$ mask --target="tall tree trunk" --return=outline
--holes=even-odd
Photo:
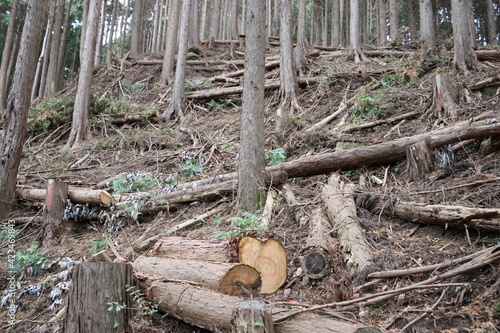
[[[331,39],[331,43],[333,47],[338,47],[340,44],[340,25],[341,27],[340,18],[340,1],[338,0],[333,0],[332,11],[332,28]]]
[[[279,141],[282,143],[290,120],[290,115],[295,113],[295,110],[301,111],[297,95],[298,87],[294,62],[293,55],[292,30],[293,26],[292,11],[292,6],[289,0],[281,0],[281,20],[280,35],[281,47],[280,70],[280,98],[282,102],[277,110],[276,117],[276,133]]]
[[[100,7],[98,10],[100,11],[100,19],[98,23],[98,34],[96,40],[96,48],[94,58],[94,65],[96,68],[99,64],[101,59],[101,51],[103,46],[104,30],[106,25],[105,4],[106,0],[102,0]]]
[[[62,88],[63,81],[63,77],[65,65],[66,48],[70,21],[71,5],[72,7],[73,0],[69,0],[66,7],[66,11],[63,26],[63,30],[61,38],[61,42],[59,46],[58,57],[58,66],[56,88],[57,91]]]
[[[188,31],[191,3],[192,0],[182,0],[181,20],[179,34],[179,46],[178,50],[175,74],[175,78],[172,97],[168,107],[159,118],[166,120],[167,119],[171,119],[176,116],[183,116],[183,107],[185,94],[184,93],[184,86],[186,63],[186,58],[188,46]]]
[[[213,0],[212,13],[211,22],[211,26],[209,40],[209,48],[213,47],[214,45],[215,40],[218,39],[219,35],[220,27],[220,22],[222,6],[222,0]]]
[[[109,29],[107,45],[106,63],[108,68],[108,70],[110,70],[112,65],[113,49],[113,45],[114,33],[116,27],[117,9],[118,4],[118,0],[112,0],[112,7],[111,20]]]
[[[472,45],[471,40],[468,8],[470,7],[465,3],[469,0],[452,0],[451,4],[453,28],[454,48],[454,57],[453,61],[455,66],[462,71],[467,71],[470,69],[478,68],[477,58],[474,51],[471,46]]]
[[[84,33],[85,40],[81,54],[81,66],[78,80],[78,84],[73,114],[71,131],[67,142],[63,150],[68,150],[76,147],[87,137],[89,129],[89,110],[91,95],[91,84],[93,76],[94,64],[94,59],[100,10],[101,0],[89,0],[89,9],[87,17],[86,29]]]
[[[490,46],[496,46],[498,43],[496,37],[496,32],[495,15],[492,0],[485,0],[486,4],[486,23],[487,37],[487,41]],[[498,15],[497,17],[496,15],[497,19],[498,21]]]
[[[0,68],[0,113],[3,113],[5,106],[5,99],[7,91],[8,77],[11,75],[8,71],[9,57],[10,56],[13,43],[14,31],[19,0],[14,0],[12,3],[9,21],[5,39]]]
[[[398,4],[398,0],[389,0],[389,7],[390,29],[390,33],[391,41],[394,43],[399,43],[400,41],[399,30],[399,15]]]
[[[206,17],[207,19],[207,12],[208,4],[208,0],[203,0],[202,11],[200,21],[201,26],[200,29],[200,39],[203,40],[205,39],[205,34],[207,22]]]
[[[159,50],[158,45],[158,41],[160,26],[161,18],[162,14],[161,7],[162,9],[161,4],[163,0],[156,0],[154,14],[154,22],[152,39],[151,48],[151,52],[156,54]]]
[[[349,54],[354,56],[355,63],[358,63],[366,60],[366,59],[362,52],[360,42],[360,26],[359,22],[360,12],[359,0],[350,0],[350,41]]]
[[[410,41],[413,42],[417,41],[417,17],[418,19],[417,12],[418,14],[417,9],[415,2],[417,1],[413,0],[408,0],[408,20],[410,37]]]
[[[62,32],[62,28],[65,10],[65,0],[58,0],[56,6],[56,14],[55,21],[53,27],[53,35],[50,48],[49,57],[49,63],[48,67],[46,83],[45,88],[45,96],[53,96],[57,91],[58,74],[59,64],[58,65],[59,57],[59,49],[61,41]]]
[[[50,7],[47,27],[46,32],[46,38],[44,42],[43,54],[42,55],[41,73],[40,86],[37,94],[35,97],[37,96],[42,98],[45,97],[45,92],[46,92],[45,88],[47,84],[47,73],[49,64],[51,47],[53,36],[53,29],[55,18],[56,2],[52,0]]]
[[[200,45],[199,22],[199,0],[193,0],[192,5],[190,17],[189,32],[189,44],[192,46],[199,47]]]
[[[304,0],[299,0],[298,4],[297,41],[297,45],[295,49],[295,54],[296,68],[300,71],[301,77],[305,67],[305,57],[307,50],[308,45],[305,33],[305,27],[306,21],[305,23],[306,1]]]
[[[39,51],[39,47],[43,32],[43,24],[46,19],[47,11],[49,0],[27,0],[27,12],[21,39],[18,61],[17,60],[11,91],[8,97],[4,120],[4,124],[0,146],[0,187],[2,190],[2,199],[0,199],[0,222],[8,217],[12,209],[13,201],[15,197],[15,189],[18,169],[27,132],[27,123],[28,111],[30,104],[30,94],[33,83]]]
[[[135,0],[135,4],[133,13],[132,26],[131,38],[130,45],[130,57],[138,57],[141,52],[142,40],[142,36],[143,18],[143,7],[144,9],[143,2],[145,0]]]
[[[238,177],[238,209],[252,212],[258,209],[259,200],[262,196],[264,181],[264,169],[265,165],[264,158],[264,97],[266,30],[265,23],[265,1],[249,1],[247,5],[246,26],[246,44],[243,98],[240,133],[240,157]]]
[[[168,24],[166,36],[166,43],[161,76],[160,83],[163,87],[170,84],[174,69],[175,55],[177,47],[177,42],[179,21],[179,17],[181,0],[171,0],[168,15]]]
[[[420,37],[422,41],[421,44],[421,55],[422,59],[424,59],[435,56],[437,52],[436,43],[436,37],[434,25],[433,13],[432,0],[420,0]]]

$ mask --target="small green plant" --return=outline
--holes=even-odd
[[[201,164],[197,163],[195,159],[189,159],[181,166],[181,170],[182,170],[186,178],[190,179],[194,177],[196,175],[203,172],[203,168]]]
[[[110,302],[105,304],[109,305],[109,306],[107,310],[110,311],[117,311],[117,312],[121,311],[126,308],[126,304],[124,304],[120,305],[119,303],[115,302]]]
[[[92,245],[88,250],[90,256],[92,256],[108,248],[108,242],[104,239],[97,239],[99,240],[95,240]]]
[[[358,123],[372,116],[376,115],[379,109],[376,99],[372,97],[365,93],[358,94],[358,107],[353,111],[353,116]]]
[[[3,226],[0,226],[0,242],[6,241],[7,240],[11,238],[15,238],[19,233],[19,230],[11,228],[11,227],[5,225],[1,225]]]
[[[74,104],[74,97],[67,97],[59,98],[53,97],[37,104],[37,105],[29,109],[28,126],[28,131],[34,135],[43,133],[47,131],[53,130],[64,124],[71,122]]]
[[[260,218],[256,215],[247,211],[243,211],[240,217],[232,217],[227,220],[230,222],[229,228],[230,226],[231,230],[226,232],[217,232],[213,235],[217,238],[229,238],[243,236],[249,234],[258,234],[267,231],[266,227],[262,225]],[[216,225],[220,225],[222,221],[217,221]]]
[[[133,286],[127,285],[126,290],[132,298],[132,300],[136,305],[141,315],[149,317],[158,311],[158,307],[161,302],[162,301],[158,302],[154,299],[151,301],[145,299],[144,296],[137,287]],[[168,316],[168,312],[162,316],[164,317]]]
[[[184,90],[185,92],[189,92],[193,90],[193,87],[191,83],[192,82],[186,81],[184,83]]]
[[[276,165],[286,161],[286,153],[284,149],[282,148],[278,148],[268,151],[267,151],[265,156],[267,165]]]
[[[119,194],[123,193],[136,192],[148,191],[154,188],[158,185],[158,182],[152,174],[147,172],[139,173],[130,173],[124,176],[114,180],[112,183],[112,188],[114,189],[114,193]]]
[[[205,103],[205,104],[209,110],[213,110],[218,109],[216,108],[220,105],[213,99],[209,101]]]
[[[23,250],[17,251],[15,256],[14,269],[17,273],[24,269],[31,267],[33,276],[37,276],[41,273],[43,264],[46,259],[46,255],[40,252],[38,248],[38,242],[33,242],[29,247]]]
[[[493,305],[493,310],[495,311],[495,315],[498,316],[500,316],[500,301],[497,302],[497,303]]]
[[[204,81],[202,85],[203,88],[208,89],[212,88],[213,86],[213,82],[210,80],[208,79]]]

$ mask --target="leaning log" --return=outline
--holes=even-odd
[[[155,281],[149,286],[145,282],[144,277],[139,276],[139,281],[147,292],[148,296],[155,299],[160,302],[158,306],[159,311],[169,314],[186,322],[199,327],[213,331],[232,330],[232,323],[233,313],[238,307],[242,298],[222,294],[217,292],[196,286],[182,283]],[[359,333],[368,332],[380,332],[377,330],[367,331],[368,327],[360,324],[349,322],[350,323],[340,321],[323,316],[319,316],[312,314],[301,314],[282,323],[274,323],[274,330],[281,333],[290,332],[296,333],[327,332]]]
[[[339,242],[343,257],[352,276],[373,264],[373,257],[372,252],[366,240],[362,229],[357,220],[356,206],[352,195],[354,191],[353,187],[341,181],[339,175],[333,174],[329,179],[327,184],[323,186],[322,197],[323,204],[325,205],[327,214],[332,224],[334,232],[338,235]]]
[[[202,286],[228,295],[237,296],[247,296],[247,297],[259,295],[262,283],[260,275],[257,270],[250,266],[236,263],[222,263],[197,260],[148,257],[141,256],[132,263],[134,270],[147,274],[178,281],[184,281],[198,284]]]
[[[500,208],[477,208],[460,206],[438,205],[430,205],[414,202],[403,202],[397,201],[390,205],[385,205],[384,213],[392,216],[413,222],[434,225],[439,225],[461,229],[467,228],[485,231],[500,232]]]
[[[126,286],[132,285],[132,267],[130,264],[114,263],[83,263],[75,266],[73,270],[73,278],[68,300],[68,311],[65,322],[64,328],[64,332],[68,333],[101,332],[123,332],[127,331],[128,321],[131,317],[130,311],[132,304],[130,295],[126,290]],[[120,305],[127,305],[121,311],[115,309],[108,311],[110,301]]]
[[[280,170],[284,170],[290,178],[303,177],[327,173],[339,170],[350,170],[365,166],[387,164],[404,159],[407,147],[423,140],[428,142],[429,147],[437,147],[469,139],[486,137],[500,133],[500,122],[494,123],[487,120],[481,120],[474,122],[466,121],[458,122],[452,126],[409,137],[402,138],[382,143],[345,150],[308,156],[266,168],[266,172],[270,172]],[[492,114],[491,118],[499,117]]]

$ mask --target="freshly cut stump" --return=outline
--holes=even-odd
[[[240,263],[248,265],[255,268],[261,274],[262,284],[261,293],[264,294],[272,293],[281,287],[286,280],[287,275],[286,270],[286,252],[284,246],[276,239],[269,239],[262,241],[256,238],[247,236],[240,239],[238,243],[238,258]]]

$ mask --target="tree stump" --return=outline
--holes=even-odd
[[[457,104],[458,98],[458,94],[453,84],[452,78],[446,73],[436,74],[433,89],[433,101],[432,108],[434,117],[440,119],[444,118],[452,122],[456,121],[458,117],[458,108]],[[444,115],[440,114],[444,110]]]
[[[249,300],[238,303],[237,308],[233,310],[232,327],[232,332],[237,333],[274,333],[272,314],[268,305],[262,302],[255,300]]]
[[[285,282],[287,277],[286,268],[287,268],[286,253],[284,246],[277,239],[268,239],[264,241],[259,240],[253,237],[244,237],[239,240],[238,247],[238,254],[239,262],[255,268],[260,273],[262,281],[262,286],[261,293],[265,294],[274,292]]]
[[[68,300],[68,313],[66,317],[64,328],[65,333],[121,332],[125,332],[128,325],[128,320],[130,316],[130,311],[131,301],[130,296],[126,291],[126,286],[132,285],[132,267],[130,264],[116,263],[83,263],[75,266],[73,272],[73,280],[71,289]],[[120,311],[113,310],[108,311],[111,302],[115,302],[119,305],[126,305],[126,308]]]
[[[47,187],[45,201],[44,228],[43,247],[48,248],[57,244],[58,243],[57,239],[61,232],[64,214],[68,197],[68,183],[55,179],[50,179]]]
[[[408,177],[409,181],[418,181],[425,180],[430,172],[432,172],[433,166],[431,155],[426,141],[422,141],[407,147],[406,151],[407,163],[407,167]]]
[[[164,258],[147,257],[138,257],[133,264],[134,270],[144,273],[154,275],[176,281],[193,282],[205,287],[228,295],[237,296],[254,296],[260,293],[262,283],[260,274],[256,269],[248,265],[233,263],[209,262],[208,261]]]

